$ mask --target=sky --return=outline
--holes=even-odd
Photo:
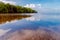
[[[49,7],[47,8],[51,7],[53,8],[56,7],[57,8],[58,7],[59,9],[60,5],[59,7],[60,1],[60,0],[0,0],[0,1],[7,2],[13,4],[13,3],[18,5],[22,5],[31,4],[40,4],[45,7]]]
[[[11,4],[18,5],[26,7],[34,8],[35,9],[39,9],[37,10],[41,9],[45,11],[47,10],[48,11],[58,11],[59,13],[60,9],[60,0],[0,0],[1,1],[5,3],[10,3]]]

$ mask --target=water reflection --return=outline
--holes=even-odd
[[[40,28],[40,27],[47,28],[53,30],[53,31],[56,31],[56,29],[59,31],[60,31],[59,29],[59,26],[60,26],[60,20],[58,15],[42,15],[38,13],[38,14],[33,15],[32,17],[25,18],[21,20],[15,20],[15,19],[21,19],[21,17],[23,18],[23,16],[20,16],[21,15],[13,16],[13,15],[11,15],[7,17],[4,16],[5,19],[3,20],[3,17],[2,17],[2,21],[1,22],[3,21],[7,23],[3,24],[0,25],[0,29],[11,29],[12,31],[14,30],[14,31],[19,29],[33,29],[34,30]],[[11,21],[11,22],[6,22],[6,21]],[[15,20],[15,21],[11,21],[11,20]],[[24,17],[26,17],[25,15]],[[57,16],[55,17],[55,16]],[[10,17],[11,17],[11,18]],[[9,18],[10,18],[10,19]],[[8,20],[7,20],[8,19]]]
[[[1,15],[0,16],[0,24],[5,23],[8,21],[9,22],[13,20],[18,20],[24,18],[32,16],[30,15],[21,15],[17,14],[19,15],[15,14],[17,15],[11,14],[13,15],[7,14],[3,14]]]
[[[20,19],[21,16],[15,16],[10,19],[7,19],[11,17],[11,15],[6,19],[11,20],[12,19],[16,21],[6,22],[5,24],[0,24],[0,30],[3,31],[0,33],[0,35],[3,35],[0,37],[1,40],[3,40],[3,39],[5,40],[5,39],[8,40],[8,38],[10,38],[11,37],[14,36],[13,34],[14,34],[18,32],[19,35],[21,31],[22,30],[24,29],[24,30],[27,29],[27,30],[32,30],[34,32],[33,30],[38,30],[38,29],[45,29],[43,30],[44,31],[46,30],[47,32],[51,34],[50,32],[53,31],[54,33],[59,33],[60,34],[60,18],[59,18],[60,16],[59,15],[44,15],[39,13],[32,16],[31,17],[25,18],[26,16],[24,17],[24,19],[21,19],[21,20],[15,20],[15,19],[17,19],[17,18]],[[30,31],[28,32],[28,31],[26,31],[26,34],[29,33]],[[4,16],[5,19],[6,17]],[[25,31],[23,32],[24,33]],[[12,36],[9,35],[12,35]],[[16,17],[16,18],[15,17]],[[14,19],[15,18],[15,19]],[[4,33],[4,34],[3,34]],[[13,34],[12,33],[13,33]],[[32,34],[32,33],[31,33]],[[53,34],[52,34],[53,35]],[[59,36],[60,37],[60,36]],[[17,38],[18,38],[18,37]],[[12,40],[13,40],[13,39]],[[14,40],[15,40],[15,39]]]

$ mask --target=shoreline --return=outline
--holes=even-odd
[[[1,15],[34,15],[36,13],[31,14],[33,13],[31,13],[28,14],[28,13],[16,14],[18,13],[12,14],[8,13],[10,14],[0,14]]]

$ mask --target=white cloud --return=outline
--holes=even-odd
[[[3,29],[0,29],[0,36],[4,35],[6,33],[12,29],[5,30]]]
[[[54,8],[56,7],[52,8],[48,8],[48,7],[49,6],[45,5],[47,7],[42,6],[42,4],[26,4],[24,7],[32,8],[36,10],[40,13],[60,13],[60,8]]]
[[[34,8],[41,8],[41,4],[27,4],[23,7]]]
[[[0,2],[8,3],[14,5],[17,3],[13,1],[4,0],[0,0]]]
[[[26,4],[24,7],[32,8],[33,9],[39,12],[41,11],[39,10],[43,7],[42,6],[41,4]]]
[[[35,8],[35,5],[33,4],[27,4],[23,7]]]

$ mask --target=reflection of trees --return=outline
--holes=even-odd
[[[30,15],[0,15],[0,24],[2,23],[6,23],[4,22],[14,20],[16,19],[16,20],[28,17],[30,17]]]

